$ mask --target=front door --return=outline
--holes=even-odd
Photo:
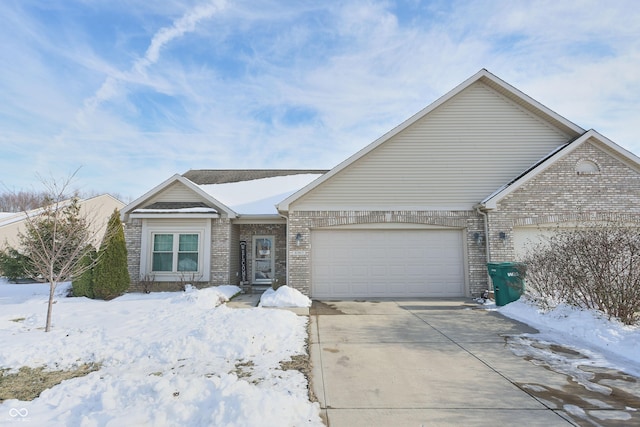
[[[275,268],[275,253],[274,236],[253,236],[253,267],[252,271],[253,277],[252,284],[262,284],[271,285],[274,278]]]

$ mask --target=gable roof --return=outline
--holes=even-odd
[[[99,203],[102,201],[107,200],[112,201],[113,205],[122,207],[125,204],[108,193],[106,193],[84,199],[71,197],[54,203],[50,206],[56,205],[60,208],[63,208],[71,204],[74,199],[77,199],[79,206],[83,206],[92,203]],[[39,215],[45,211],[45,209],[41,207],[39,208],[35,208],[28,211],[14,212],[0,212],[0,228],[15,223],[23,221],[28,217],[34,217]],[[110,210],[108,214],[112,214]]]
[[[181,175],[175,174],[123,208],[120,214],[125,222],[132,213],[146,215],[170,214],[174,217],[178,214],[192,217],[198,214],[210,216],[220,214],[235,218],[243,214],[280,217],[274,207],[277,202],[327,172],[327,170],[279,169],[257,170],[190,170]],[[154,197],[176,182],[181,183],[207,202],[193,201],[153,201]]]
[[[497,208],[497,203],[545,170],[559,159],[570,153],[589,140],[592,139],[604,145],[633,167],[640,170],[640,158],[616,144],[596,131],[591,129],[580,136],[555,150],[513,180],[503,186],[479,203],[479,207],[490,210]]]
[[[216,212],[212,212],[210,208],[208,212],[197,211],[185,212],[186,213],[195,213],[216,214],[222,212],[232,219],[238,215],[231,209],[206,192],[191,181],[178,174],[175,174],[140,197],[130,203],[121,210],[121,216],[124,222],[127,220],[130,214],[137,210],[144,213],[149,213],[149,210],[154,210],[159,213],[163,211],[170,210],[177,212],[183,209],[189,210],[195,206],[190,206],[186,208],[183,206],[178,207],[174,205],[170,207],[165,205],[162,209],[152,209],[148,206],[143,205],[156,195],[167,188],[171,185],[177,182],[182,184],[215,207]],[[199,207],[194,207],[197,209],[203,209]]]
[[[115,209],[120,210],[124,205],[124,203],[111,195],[106,193],[83,199],[77,198],[81,216],[87,219],[90,232],[92,236],[92,244],[97,247],[102,240],[108,219]],[[23,231],[28,217],[36,217],[44,212],[45,208],[36,208],[25,212],[9,213],[0,215],[0,246],[7,244],[14,247],[19,244],[18,237],[19,233]],[[54,202],[50,207],[60,209],[66,207],[73,201],[74,197],[56,202]]]
[[[484,69],[483,69],[431,104],[353,155],[332,169],[321,177],[282,201],[277,206],[278,210],[282,212],[288,211],[291,204],[312,190],[351,165],[426,116],[433,111],[475,83],[480,82],[494,90],[520,107],[557,128],[571,138],[575,138],[584,133],[585,130],[561,116],[546,107]]]

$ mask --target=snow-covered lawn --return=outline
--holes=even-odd
[[[229,286],[172,293],[128,294],[109,302],[64,297],[68,284],[59,286],[53,313],[53,330],[44,333],[48,285],[12,285],[0,280],[0,368],[45,367],[51,370],[67,370],[86,363],[96,362],[102,364],[99,370],[48,389],[33,401],[7,400],[0,404],[0,425],[11,425],[23,421],[35,426],[283,426],[322,425],[318,404],[308,401],[307,381],[299,371],[282,369],[281,363],[305,352],[307,318],[282,310],[230,308],[222,304],[240,288]],[[523,298],[504,307],[484,306],[541,330],[531,338],[593,351],[593,355],[603,355],[595,362],[615,367],[640,377],[640,326],[628,327],[594,313],[562,306],[545,314]],[[263,306],[308,306],[311,302],[297,291],[283,286],[276,292],[269,291],[263,295]],[[529,345],[526,339],[519,344]]]
[[[44,392],[32,402],[6,400],[0,406],[0,424],[24,421],[34,426],[283,426],[322,425],[318,404],[308,401],[307,381],[299,371],[282,369],[280,363],[305,352],[307,318],[283,310],[251,309],[232,309],[221,303],[240,290],[231,286],[174,293],[128,294],[108,302],[62,296],[67,286],[60,284],[53,312],[53,329],[47,334],[43,330],[46,315],[47,285],[12,285],[0,281],[0,368],[45,367],[52,370],[71,369],[84,363],[101,362],[101,369],[83,377],[68,380]]]
[[[539,330],[539,334],[530,335],[537,341],[546,341],[590,352],[595,363],[619,369],[632,375],[640,377],[640,325],[628,326],[614,319],[610,320],[603,314],[587,310],[582,310],[561,304],[549,312],[545,312],[531,303],[526,297],[496,309],[501,313],[506,316],[527,324]]]

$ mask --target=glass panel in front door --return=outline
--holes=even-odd
[[[271,284],[274,276],[274,249],[273,245],[274,237],[269,236],[254,237],[254,250],[253,257],[254,261],[253,278],[253,282],[259,284]]]

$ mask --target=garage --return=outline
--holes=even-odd
[[[311,293],[313,298],[336,299],[374,297],[457,297],[465,295],[465,268],[462,229],[354,229],[343,230],[312,230],[311,273],[312,280]]]
[[[550,238],[559,231],[568,231],[575,230],[575,224],[546,224],[542,225],[525,227],[515,227],[513,231],[514,245],[514,252],[516,260],[521,260],[526,257],[529,253],[531,251],[539,245],[544,243],[546,238]]]

